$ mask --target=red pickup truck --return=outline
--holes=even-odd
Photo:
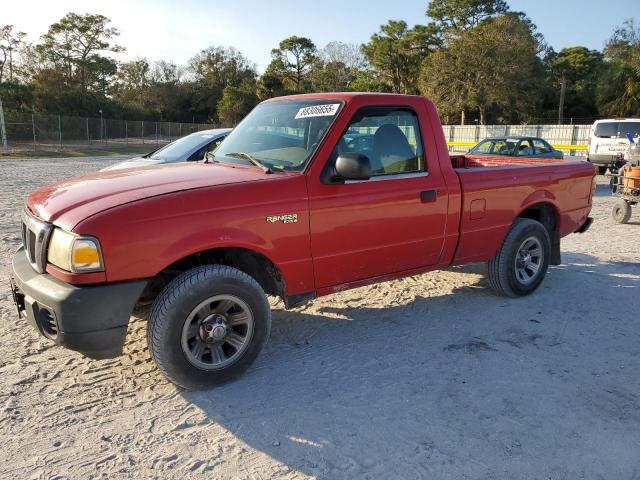
[[[130,316],[136,304],[153,302],[148,321],[148,346],[155,363],[170,380],[187,389],[215,385],[239,375],[255,359],[269,335],[271,320],[267,294],[281,297],[288,309],[322,295],[368,284],[470,262],[487,262],[490,285],[500,294],[513,297],[529,294],[540,285],[549,264],[560,263],[560,237],[588,229],[595,174],[592,164],[579,161],[450,156],[434,104],[422,97],[386,94],[332,93],[290,96],[267,100],[255,108],[216,150],[202,162],[129,169],[92,174],[41,188],[28,197],[22,218],[23,247],[13,259],[13,293],[20,312],[45,338],[98,359],[121,354]]]

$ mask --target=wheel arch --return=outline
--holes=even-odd
[[[226,265],[237,269],[253,277],[267,294],[281,297],[286,300],[287,296],[286,282],[280,268],[265,253],[246,246],[224,246],[207,248],[186,254],[161,269],[151,280],[142,297],[145,302],[151,301],[172,279],[185,271],[198,266],[210,264]]]
[[[548,199],[532,203],[528,205],[520,211],[516,218],[526,218],[538,221],[545,227],[549,235],[551,242],[551,255],[550,262],[553,266],[561,263],[560,243],[560,215],[557,206]]]

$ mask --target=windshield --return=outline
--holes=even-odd
[[[640,122],[601,122],[596,125],[594,135],[600,138],[625,138],[628,133],[635,137],[639,135],[640,131]]]
[[[517,139],[490,139],[482,142],[471,149],[469,153],[481,154],[502,155],[511,156],[515,154],[515,148],[519,140]]]
[[[336,100],[315,100],[311,101],[278,101],[259,105],[239,124],[215,152],[215,160],[227,163],[251,164],[248,155],[267,167],[276,170],[298,171],[303,169],[336,117],[342,103]]]
[[[198,132],[181,138],[167,145],[152,153],[148,158],[152,160],[174,161],[180,159],[194,150],[210,142],[214,135]]]

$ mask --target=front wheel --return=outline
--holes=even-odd
[[[150,353],[157,366],[170,381],[184,388],[190,389],[205,388],[221,384],[242,374],[258,355],[269,336],[271,321],[269,305],[263,290],[252,277],[234,268],[220,265],[205,265],[186,271],[171,281],[154,302],[149,320],[147,337]]]
[[[551,248],[549,233],[543,225],[535,220],[517,217],[497,253],[488,263],[488,279],[492,289],[502,296],[515,297],[528,295],[538,288],[544,277],[548,268]]]

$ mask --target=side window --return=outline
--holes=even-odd
[[[223,141],[225,137],[223,137],[215,140],[209,144],[207,145],[206,152],[214,152],[222,142]]]
[[[199,161],[203,159],[206,152],[206,146],[197,150],[197,151],[190,155],[190,157],[186,160],[189,161]]]
[[[517,156],[528,156],[533,155],[534,152],[531,144],[530,140],[523,140],[518,144]]]
[[[533,145],[535,149],[535,154],[540,154],[549,153],[551,150],[550,146],[545,142],[539,139],[534,139],[533,141]]]
[[[425,164],[419,125],[417,116],[413,110],[393,108],[373,108],[362,110],[356,114],[338,143],[337,147],[338,153],[349,152],[359,153],[369,158],[374,176],[389,175],[425,171]]]
[[[491,153],[498,155],[513,155],[514,143],[503,140],[496,140],[493,149]]]

